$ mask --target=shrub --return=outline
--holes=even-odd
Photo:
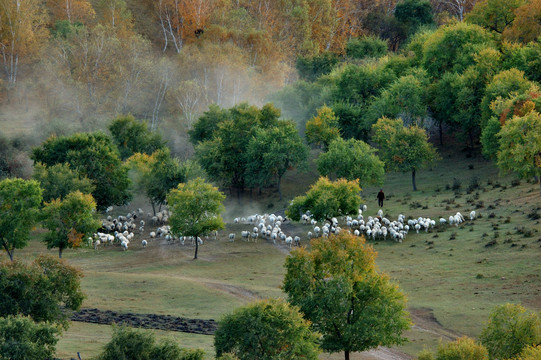
[[[310,323],[304,319],[298,309],[291,306],[283,300],[270,299],[262,301],[237,309],[232,313],[223,317],[215,334],[215,345],[217,357],[227,352],[233,354],[243,360],[258,359],[318,359],[319,349],[316,342],[319,336],[310,330]]]
[[[419,360],[488,360],[488,353],[486,348],[482,345],[475,343],[473,339],[466,337],[462,337],[455,341],[444,344],[440,344],[436,353],[435,356],[429,350],[423,350],[418,356]]]
[[[47,359],[52,358],[55,352],[55,348],[58,338],[59,331],[55,326],[48,323],[36,323],[29,317],[18,315],[16,316],[0,317],[0,359],[20,360],[35,359]]]
[[[387,41],[381,39],[375,36],[364,36],[366,37],[352,39],[347,43],[346,48],[346,52],[348,56],[354,58],[358,59],[369,58],[377,58],[383,56],[387,53],[388,45]]]
[[[107,343],[104,350],[97,359],[102,360],[153,360],[157,359],[180,360],[202,360],[205,353],[201,350],[194,350],[184,349],[170,339],[165,339],[156,344],[154,334],[148,331],[143,331],[130,328],[124,326],[116,327],[113,328],[113,335],[111,341]]]
[[[481,342],[488,350],[489,355],[491,359],[509,359],[518,355],[530,345],[539,344],[541,341],[541,318],[539,313],[528,312],[525,308],[519,305],[511,304],[497,306],[492,312],[486,326],[482,331],[480,337]]]

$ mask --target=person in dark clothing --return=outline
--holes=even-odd
[[[383,207],[383,201],[385,198],[385,197],[384,193],[382,189],[380,189],[379,193],[377,195],[378,203],[379,207]]]

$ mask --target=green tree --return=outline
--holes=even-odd
[[[54,326],[48,323],[35,323],[31,318],[19,315],[17,316],[10,315],[6,317],[0,317],[0,359],[20,360],[47,359],[53,358],[55,353],[55,348],[60,331]]]
[[[146,123],[136,121],[132,115],[128,115],[124,116],[120,116],[113,120],[109,127],[113,141],[119,150],[120,156],[123,161],[136,153],[153,154],[157,149],[162,149],[166,146],[159,134],[150,132]]]
[[[230,115],[228,109],[223,109],[216,105],[214,104],[209,106],[209,110],[203,113],[203,114],[193,125],[192,129],[188,131],[190,137],[190,141],[195,145],[203,141],[212,139],[214,133],[218,128],[218,124],[228,119]]]
[[[196,245],[194,259],[197,259],[199,242],[198,237],[223,228],[224,224],[223,220],[220,214],[224,209],[222,202],[226,196],[216,188],[209,184],[205,183],[203,179],[198,178],[185,183],[179,184],[177,188],[171,190],[167,196],[167,202],[172,213],[170,218],[171,230],[173,234],[194,237]]]
[[[335,178],[344,178],[348,180],[357,180],[361,187],[378,184],[379,185],[383,184],[384,174],[384,164],[375,153],[377,151],[366,143],[360,140],[351,139],[345,140],[339,138],[332,141],[327,152],[320,154],[316,161],[318,170],[321,175],[326,176],[334,175]]]
[[[188,170],[186,164],[182,164],[178,159],[171,157],[169,148],[164,148],[157,151],[149,156],[145,154],[136,154],[129,159],[130,166],[138,171],[138,176],[136,181],[141,191],[145,193],[150,202],[155,215],[157,206],[160,211],[162,205],[165,204],[167,194],[180,183],[186,182]]]
[[[422,125],[427,115],[428,107],[427,95],[428,80],[423,69],[408,75],[404,75],[391,84],[373,101],[367,109],[364,117],[366,123],[374,124],[380,118],[384,116],[389,117],[396,117],[401,116],[409,123]]]
[[[160,359],[175,360],[203,360],[204,356],[204,352],[198,349],[196,350],[183,349],[171,339],[163,339],[157,344],[153,333],[149,331],[143,331],[123,326],[114,326],[112,338],[105,346],[103,351],[98,357],[99,360],[152,360]]]
[[[39,213],[39,209],[42,199],[42,190],[36,180],[11,179],[5,179],[0,182],[0,242],[2,247],[7,253],[12,262],[15,249],[22,249],[27,245],[30,231],[38,219]]]
[[[330,107],[324,106],[318,110],[317,116],[314,117],[306,123],[306,136],[308,143],[322,146],[325,150],[333,139],[340,138],[340,132],[338,126],[338,119]]]
[[[525,3],[525,0],[484,0],[476,3],[472,10],[466,15],[466,21],[473,24],[476,24],[499,34],[503,33],[505,29],[511,26],[515,18],[515,10]]]
[[[332,95],[334,101],[341,101],[352,104],[365,105],[369,103],[373,97],[377,96],[390,84],[396,80],[396,74],[382,64],[378,63],[369,63],[363,66],[352,65],[346,65],[337,76],[333,82]]]
[[[503,171],[514,171],[522,178],[541,177],[541,114],[533,110],[521,118],[517,116],[512,119],[507,121],[498,134],[499,140],[499,151],[497,155],[497,165]]]
[[[376,36],[365,36],[360,38],[354,38],[348,41],[346,48],[346,52],[347,56],[355,59],[374,58],[379,58],[387,54],[388,50],[388,42]]]
[[[376,253],[371,246],[366,245],[364,237],[358,237],[342,231],[338,236],[312,240],[310,251],[303,248],[294,250],[286,260],[286,272],[283,287],[291,304],[298,306],[308,320],[312,321],[314,329],[322,333],[321,346],[324,351],[329,352],[345,351],[345,360],[348,360],[351,352],[368,350],[380,346],[400,344],[407,340],[401,334],[410,327],[410,322],[406,309],[405,297],[395,284],[391,283],[388,276],[376,271],[375,262]]]
[[[515,68],[524,72],[527,79],[541,83],[541,36],[535,40],[530,42],[525,45],[521,44],[504,42],[502,44],[502,52],[503,54],[502,65],[504,69],[508,69]]]
[[[196,147],[196,154],[201,165],[208,175],[209,179],[220,183],[224,186],[236,188],[239,193],[246,187],[246,153],[249,142],[259,128],[265,129],[276,126],[281,112],[271,104],[267,104],[260,109],[245,103],[228,109],[228,118],[218,123],[210,139],[198,143]]]
[[[438,155],[436,150],[432,144],[428,142],[428,137],[425,130],[416,126],[404,127],[402,119],[390,120],[392,119],[382,118],[373,126],[374,134],[374,141],[379,144],[380,148],[379,153],[389,171],[411,172],[412,178],[413,191],[417,190],[415,178],[417,170],[424,168],[437,159]]]
[[[520,355],[523,350],[532,345],[538,345],[541,341],[541,314],[533,312],[529,312],[520,305],[510,304],[506,304],[495,307],[491,313],[487,324],[480,334],[481,343],[487,348],[490,359],[510,359]]]
[[[303,143],[293,122],[287,121],[279,121],[276,127],[257,129],[254,136],[250,140],[246,151],[247,167],[247,185],[254,186],[265,187],[270,185],[271,183],[276,182],[280,198],[282,201],[281,182],[282,178],[286,172],[304,164],[308,156],[308,149]]]
[[[362,117],[363,109],[360,105],[349,104],[341,101],[333,104],[332,109],[335,114],[338,118],[338,124],[340,132],[342,138],[347,139],[354,138],[359,140],[368,141],[371,128],[371,124],[367,124]]]
[[[300,78],[309,81],[313,81],[317,80],[321,76],[330,73],[335,65],[339,62],[338,56],[334,53],[325,51],[319,54],[315,55],[311,57],[305,57],[301,56],[297,59],[296,64],[296,68],[299,74]]]
[[[349,181],[345,179],[340,179],[334,182],[325,177],[320,177],[318,181],[312,185],[305,195],[295,197],[286,211],[286,215],[294,221],[299,221],[302,214],[309,210],[317,221],[327,220],[331,221],[333,217],[349,215],[357,215],[361,202],[359,194],[361,190],[357,181]]]
[[[103,209],[111,205],[122,205],[127,203],[132,196],[129,190],[130,181],[128,177],[128,167],[121,162],[118,151],[108,136],[102,133],[78,133],[68,137],[52,137],[47,140],[39,147],[33,149],[31,157],[35,162],[40,162],[49,167],[61,163],[69,163],[70,168],[91,179],[95,189],[92,194],[97,203],[99,209]]]
[[[395,8],[394,15],[397,20],[405,26],[407,34],[412,34],[416,32],[420,26],[434,24],[432,4],[427,0],[405,0],[398,3]]]
[[[68,194],[77,190],[83,193],[91,193],[96,189],[89,178],[79,175],[77,171],[72,170],[69,165],[64,163],[58,164],[48,167],[40,163],[36,163],[34,166],[33,178],[39,182],[41,187],[43,190],[43,201],[48,202],[54,199],[63,198]]]
[[[418,357],[419,360],[488,360],[488,351],[484,346],[476,343],[473,339],[467,337],[463,337],[445,344],[441,343],[439,345],[435,357],[429,350],[425,350],[420,353]]]
[[[484,128],[482,132],[480,140],[482,147],[482,152],[485,157],[489,159],[493,159],[496,158],[499,150],[499,143],[498,134],[501,130],[501,126],[500,122],[496,117],[492,117]]]
[[[46,203],[42,211],[43,220],[42,223],[45,228],[49,230],[43,240],[47,245],[48,250],[57,246],[59,253],[59,258],[62,258],[62,253],[64,249],[69,248],[79,247],[89,234],[94,233],[101,226],[101,222],[95,217],[96,204],[91,194],[84,194],[79,191],[69,193],[64,199],[54,199],[50,202]]]
[[[460,73],[469,66],[474,64],[475,55],[482,49],[489,47],[494,47],[494,41],[491,34],[488,31],[477,25],[462,22],[441,27],[433,33],[429,35],[423,45],[423,56],[422,63],[429,75],[436,78],[441,78],[445,72],[455,72]]]
[[[62,260],[48,256],[40,255],[30,264],[20,262],[0,263],[0,310],[0,317],[20,314],[31,317],[36,322],[46,321],[60,324],[63,328],[68,328],[70,314],[68,310],[78,310],[82,303],[84,296],[81,290],[80,281],[82,275],[81,271],[69,265]]]
[[[511,69],[509,70],[505,70],[495,75],[491,82],[486,87],[485,94],[481,103],[481,129],[485,126],[488,121],[494,114],[491,108],[491,104],[499,97],[505,98],[509,98],[514,95],[523,93],[529,90],[534,84],[525,77],[522,71],[515,69]]]
[[[238,309],[231,313],[226,315],[219,321],[219,325],[215,335],[215,343],[216,355],[220,356],[225,353],[230,353],[242,360],[261,359],[318,359],[319,349],[317,344],[318,334],[310,331],[310,322],[304,319],[297,307],[291,307],[285,300],[270,299],[257,302]]]

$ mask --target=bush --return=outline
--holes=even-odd
[[[219,323],[219,327],[215,334],[215,349],[218,357],[225,353],[230,353],[243,360],[260,359],[318,359],[319,349],[317,343],[318,335],[310,330],[310,323],[304,319],[298,309],[291,306],[283,300],[270,299],[262,301],[237,309],[232,313],[225,316]]]
[[[541,359],[541,345],[536,345],[538,346],[530,346],[523,350],[519,357],[518,356],[517,360],[537,360]]]
[[[430,351],[424,350],[417,356],[419,360],[488,360],[488,354],[487,350],[484,346],[475,343],[473,339],[466,337],[462,337],[455,341],[444,344],[440,344],[436,353],[435,356]]]
[[[31,317],[36,321],[44,321],[57,322],[67,328],[70,314],[68,310],[78,310],[84,297],[80,287],[80,280],[82,273],[77,269],[60,260],[47,256],[41,255],[35,259],[33,263],[29,265],[19,262],[13,262],[0,264],[0,317],[11,315],[23,314]]]
[[[480,337],[481,342],[488,350],[489,355],[491,359],[507,359],[514,358],[531,345],[539,344],[541,341],[541,317],[538,313],[528,312],[523,306],[512,304],[497,306],[492,312],[486,326],[482,331]]]
[[[35,323],[31,318],[19,315],[16,316],[0,317],[0,359],[20,360],[35,359],[48,359],[53,357],[58,339],[59,330],[54,326],[48,323]]]
[[[364,37],[351,39],[346,46],[346,52],[349,57],[358,59],[369,58],[378,58],[383,56],[387,53],[388,47],[388,42],[375,36],[366,36]]]
[[[113,328],[113,335],[111,340],[105,347],[104,352],[97,358],[100,360],[154,360],[158,359],[179,360],[202,360],[205,353],[201,350],[192,350],[184,349],[170,339],[165,339],[156,344],[154,334],[148,331],[143,331],[130,328],[124,326],[116,327]]]

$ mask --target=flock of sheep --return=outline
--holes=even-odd
[[[365,216],[367,209],[365,204],[355,217],[347,216],[343,218],[342,228],[339,223],[338,219],[334,217],[329,221],[318,223],[309,211],[302,215],[301,220],[303,224],[313,226],[306,236],[308,240],[322,236],[327,237],[331,234],[337,234],[345,230],[357,236],[364,235],[367,239],[378,240],[385,240],[389,238],[400,243],[404,240],[409,232],[414,230],[418,233],[423,230],[426,232],[437,225],[435,220],[421,217],[407,220],[405,215],[400,214],[396,220],[391,221],[385,217],[381,209],[377,212],[377,216]],[[136,232],[140,235],[144,234],[146,223],[143,219],[144,213],[142,209],[137,209],[125,215],[114,218],[110,215],[103,219],[101,231],[88,238],[88,244],[96,249],[101,245],[120,244],[121,249],[126,251]],[[246,217],[237,217],[232,221],[236,224],[248,224],[252,226],[251,230],[244,230],[239,233],[242,240],[256,242],[259,237],[275,243],[279,240],[282,245],[289,247],[301,245],[301,237],[286,234],[281,227],[287,218],[279,215],[271,214],[257,214]],[[182,246],[188,241],[195,245],[196,238],[182,236],[178,237],[172,234],[170,228],[167,224],[170,214],[169,210],[162,210],[155,215],[147,214],[148,222],[153,226],[157,226],[156,230],[149,232],[148,240],[144,239],[140,243],[144,249],[151,240],[158,237],[163,238],[170,243],[178,240]],[[464,216],[459,212],[454,215],[439,219],[440,225],[448,224],[457,226],[465,220]],[[228,235],[229,241],[235,241],[236,235],[233,231]],[[470,220],[474,220],[477,212],[471,211],[469,215]],[[198,245],[203,245],[203,240],[197,237]],[[108,208],[107,214],[113,209]],[[217,233],[214,233],[216,239]]]
[[[383,216],[383,211],[380,209],[375,217],[369,216],[365,218],[363,214],[368,208],[363,204],[363,208],[358,210],[358,215],[354,218],[350,216],[344,217],[345,223],[345,230],[357,236],[363,235],[374,240],[385,240],[389,237],[400,244],[406,237],[410,230],[418,232],[423,230],[426,232],[436,226],[436,221],[429,218],[406,219],[405,215],[400,214],[396,220],[392,221]],[[234,224],[249,224],[253,226],[251,231],[245,230],[241,231],[241,238],[246,241],[255,241],[260,237],[275,242],[279,240],[288,247],[300,246],[301,238],[297,236],[289,236],[283,232],[280,226],[285,219],[280,216],[266,214],[262,215],[255,214],[247,217],[238,217],[234,219]],[[321,236],[327,237],[331,234],[337,234],[343,231],[337,218],[333,217],[330,221],[326,221],[319,225],[308,210],[301,218],[303,224],[310,224],[313,229],[307,232],[307,240]],[[457,226],[465,220],[464,216],[458,211],[455,215],[451,215],[448,219],[440,218],[438,222],[442,225],[448,224]],[[236,233],[229,233],[229,241],[235,241]],[[469,215],[470,220],[474,220],[477,212],[471,211]]]

